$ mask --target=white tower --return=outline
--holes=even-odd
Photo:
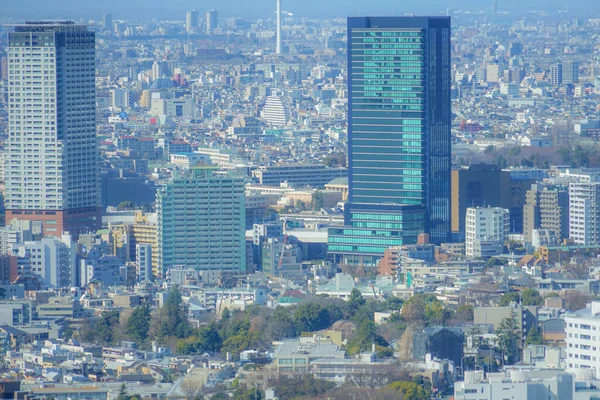
[[[278,55],[282,53],[282,48],[281,27],[281,0],[276,0],[276,26],[276,54],[279,54]]]

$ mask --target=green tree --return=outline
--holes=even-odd
[[[294,320],[298,332],[312,332],[327,328],[330,324],[330,320],[328,312],[319,304],[315,302],[311,302],[309,303],[301,304],[294,310]]]
[[[443,325],[450,315],[443,305],[434,295],[428,294],[416,294],[409,298],[404,304],[402,311],[402,315],[407,322],[418,326],[429,325]]]
[[[131,210],[135,208],[135,203],[134,203],[130,201],[123,201],[117,205],[117,210],[120,211],[127,210]]]
[[[502,295],[500,299],[500,306],[504,306],[502,307],[508,306],[512,303],[519,303],[520,299],[520,296],[518,292],[507,292]]]
[[[413,382],[402,381],[398,381],[390,384],[380,390],[383,392],[391,392],[397,394],[401,399],[406,400],[429,400],[430,395],[424,388],[417,384]]]
[[[336,387],[335,383],[315,378],[313,375],[307,374],[306,375],[286,377],[288,376],[281,376],[276,379],[269,380],[269,386],[272,387],[280,400],[286,400],[299,398],[303,397],[308,398],[318,398]]]
[[[517,324],[515,312],[513,311],[510,318],[504,318],[496,331],[497,343],[498,348],[502,351],[505,362],[508,365],[513,364],[519,359],[520,351],[520,331]]]
[[[318,190],[313,193],[312,200],[312,208],[315,212],[322,209],[324,204],[324,200],[323,193],[319,190]]]
[[[135,308],[132,313],[127,322],[126,329],[126,333],[132,337],[135,341],[143,342],[148,337],[148,333],[150,326],[151,316],[149,307],[146,305],[140,305]]]
[[[151,323],[151,334],[163,343],[166,337],[185,338],[192,334],[192,329],[191,325],[187,319],[186,312],[182,302],[181,294],[177,287],[173,287],[168,293],[164,306],[156,311]]]
[[[544,341],[542,336],[537,326],[533,325],[529,330],[525,340],[525,346],[532,345],[540,345],[544,344]]]
[[[290,314],[289,310],[279,305],[274,311],[270,320],[269,326],[270,330],[270,335],[273,340],[280,340],[286,338],[292,338],[297,336],[297,331],[296,326]]]
[[[387,348],[388,344],[377,332],[377,328],[373,321],[369,320],[364,320],[358,328],[352,338],[348,341],[347,350],[350,355],[354,355],[363,351],[370,351],[373,344]]]
[[[472,322],[474,318],[474,309],[473,305],[467,304],[466,304],[459,306],[459,307],[456,311],[454,318],[459,320],[463,322]]]
[[[362,295],[361,291],[357,288],[353,288],[351,292],[348,300],[345,305],[346,305],[346,309],[348,314],[350,318],[354,317],[361,307],[362,308],[366,302]]]
[[[543,303],[543,299],[539,292],[534,289],[530,288],[525,288],[521,293],[521,301],[522,305],[527,306],[541,306]]]

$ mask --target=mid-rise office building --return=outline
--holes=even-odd
[[[465,239],[465,253],[467,258],[483,258],[490,257],[502,254],[504,241],[508,236],[510,223],[509,210],[497,207],[481,208],[468,208],[466,214],[466,220],[465,224],[466,228]]]
[[[451,75],[450,52],[450,17],[361,17],[348,19],[348,129],[349,193],[345,209],[345,227],[329,229],[328,252],[333,261],[339,264],[368,266],[375,267],[388,247],[416,243],[419,233],[428,233],[433,243],[447,242],[450,236],[450,89]]]
[[[537,229],[541,229],[553,232],[561,238],[565,238],[569,237],[569,196],[568,187],[560,185],[552,185],[534,184],[527,193],[526,198],[526,203],[523,209],[523,233],[526,242],[531,243],[533,236],[533,231]]]
[[[98,150],[96,135],[95,34],[84,26],[68,21],[45,21],[41,22],[29,22],[16,26],[14,32],[9,33],[9,94],[10,100],[6,166],[6,222],[16,219],[22,220],[43,221],[45,234],[59,236],[65,230],[75,235],[98,229],[101,225]]]
[[[206,168],[191,169],[190,175],[173,178],[157,195],[158,224],[158,256],[159,268],[164,275],[167,270],[175,266],[181,266],[198,270],[231,273],[244,273],[246,268],[245,217],[244,180],[240,178],[217,174],[214,169]]]

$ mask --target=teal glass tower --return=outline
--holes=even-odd
[[[362,17],[348,19],[348,89],[349,93],[348,132],[349,197],[345,209],[345,227],[329,228],[328,253],[337,264],[375,266],[388,247],[416,243],[419,233],[428,233],[433,244],[448,241],[450,237],[450,177],[451,107],[450,86],[451,80],[450,17]]]

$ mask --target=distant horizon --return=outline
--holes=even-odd
[[[275,0],[256,0],[250,4],[244,0],[231,0],[220,2],[212,0],[202,4],[189,0],[170,0],[166,8],[164,2],[155,2],[144,0],[107,0],[100,2],[85,0],[6,0],[0,8],[0,13],[3,17],[20,20],[39,19],[88,19],[99,20],[103,14],[112,13],[114,19],[131,19],[184,20],[186,10],[195,9],[202,13],[213,8],[224,18],[236,17],[254,19],[272,19],[275,8]],[[293,13],[297,18],[344,18],[350,16],[371,16],[400,15],[408,13],[439,15],[449,8],[455,11],[462,10],[475,12],[492,9],[493,0],[480,1],[470,0],[432,0],[428,2],[400,1],[391,6],[388,0],[360,0],[353,2],[341,0],[331,0],[327,2],[320,2],[316,0],[282,0],[282,8]],[[600,18],[600,2],[593,0],[498,0],[498,12],[513,12],[543,11],[554,15],[568,7],[568,16],[590,17],[597,13]]]

